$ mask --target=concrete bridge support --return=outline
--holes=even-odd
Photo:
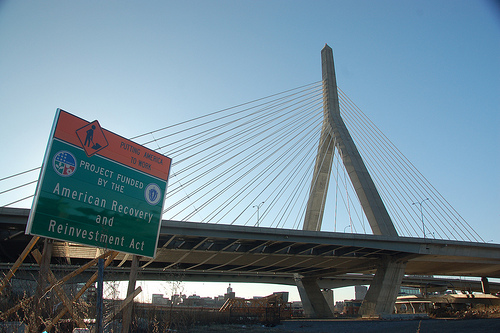
[[[483,277],[481,278],[481,282],[482,290],[483,294],[491,294],[491,292],[489,282],[487,277]]]
[[[317,278],[307,277],[301,277],[297,275],[295,277],[297,287],[301,298],[305,316],[309,318],[333,318],[333,313],[329,305],[317,283]]]
[[[322,66],[323,94],[323,110],[324,118],[318,150],[304,222],[303,229],[319,231],[321,227],[333,157],[335,146],[340,153],[344,165],[365,213],[372,230],[373,234],[398,238],[398,234],[374,183],[354,142],[341,116],[340,111],[332,49],[327,45],[321,50]],[[376,273],[362,307],[364,314],[369,315],[392,313],[392,309],[399,290],[402,278],[404,274],[405,264],[389,260],[383,263]],[[319,316],[327,316],[327,310],[323,312],[324,304],[324,298],[319,296],[321,292],[315,281],[303,279],[298,284],[303,304],[311,304],[311,309]]]
[[[387,258],[381,263],[380,267],[378,267],[369,289],[358,313],[363,316],[378,316],[389,315],[393,313],[395,301],[399,291],[406,267],[406,263]]]

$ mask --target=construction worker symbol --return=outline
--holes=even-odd
[[[108,142],[99,123],[96,120],[77,130],[76,133],[86,153],[89,157],[93,155],[104,148],[108,146]]]

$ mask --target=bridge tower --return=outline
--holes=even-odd
[[[339,103],[332,49],[326,44],[321,53],[322,65],[323,99],[323,122],[308,202],[303,226],[304,230],[318,231],[321,229],[326,197],[332,166],[335,147],[337,148],[374,235],[379,235],[398,238],[398,234],[374,183],[352,138],[340,114]],[[406,264],[390,258],[386,258],[380,262],[371,285],[360,310],[363,315],[376,315],[392,313],[395,299],[398,293]],[[324,299],[314,278],[304,276],[296,282],[307,314],[313,317],[328,317],[332,315]]]
[[[333,160],[334,149],[337,148],[367,218],[374,235],[398,236],[397,232],[371,177],[347,128],[341,116],[340,111],[332,49],[326,44],[321,53],[322,63],[323,99],[323,123],[310,192],[303,229],[320,231],[322,222],[326,196]]]

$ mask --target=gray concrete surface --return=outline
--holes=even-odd
[[[348,321],[342,320],[320,321],[284,321],[278,328],[285,332],[301,332],[328,333],[332,332],[345,333],[381,333],[404,332],[435,333],[467,333],[472,332],[476,333],[489,332],[500,332],[500,319],[480,319],[462,320],[430,319],[428,320],[394,321],[370,321],[356,320]]]
[[[299,320],[283,321],[280,325],[273,327],[267,327],[259,325],[219,325],[196,327],[187,332],[192,333],[296,333],[400,333],[467,333],[471,332],[476,333],[491,333],[500,332],[500,318],[496,319],[472,319],[466,320],[444,319],[413,320],[399,321],[389,321],[379,320],[375,321],[359,320]]]

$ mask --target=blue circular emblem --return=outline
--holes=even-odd
[[[152,184],[147,185],[145,189],[145,193],[144,193],[146,201],[151,205],[155,205],[160,201],[161,197],[161,191],[160,187],[156,184],[154,183],[150,183]]]
[[[53,161],[53,167],[56,173],[63,177],[68,177],[72,175],[76,171],[77,165],[76,159],[74,155],[67,151],[60,151],[54,156]]]

